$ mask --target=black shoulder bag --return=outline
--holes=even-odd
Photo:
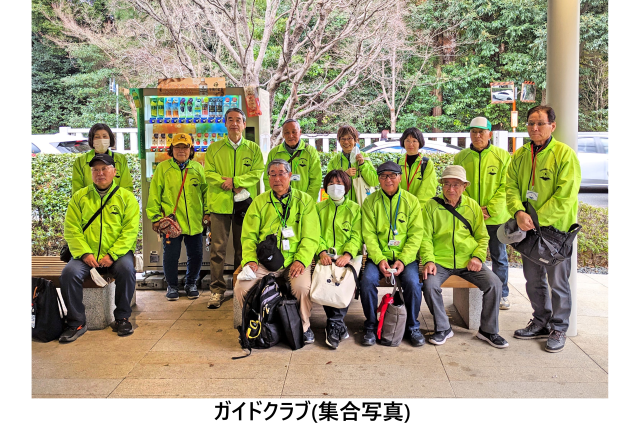
[[[431,198],[446,209],[463,223],[468,229],[472,237],[474,237],[474,233],[472,228],[470,224],[467,219],[458,212],[454,207],[449,204],[447,204],[442,198],[436,197]]]
[[[120,186],[116,186],[114,190],[109,195],[106,200],[91,218],[83,228],[83,234],[90,225],[97,217],[113,195],[116,193]],[[61,249],[60,254],[60,260],[67,263],[72,259],[72,255],[70,251],[67,243],[65,242]]]

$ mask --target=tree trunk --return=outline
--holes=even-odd
[[[434,90],[434,94],[440,104],[436,106],[432,109],[432,117],[438,117],[442,115],[442,108],[441,104],[443,100],[443,95],[441,87],[437,86]],[[441,77],[441,64],[442,58],[436,66],[436,73],[437,81],[439,81]],[[434,132],[439,134],[440,129],[436,126],[434,126]]]
[[[391,108],[393,109],[390,109],[390,133],[396,133],[396,127],[397,117],[396,113],[395,108]]]

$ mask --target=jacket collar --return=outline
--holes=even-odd
[[[179,170],[180,170],[179,165],[175,162],[173,158],[169,158],[168,160],[172,168]],[[189,159],[186,168],[191,169],[193,168],[193,161],[196,161],[192,159]]]
[[[97,189],[94,183],[92,181],[92,184],[88,187],[90,187],[90,191],[92,191],[96,194],[95,195],[99,196],[98,190]],[[107,196],[116,188],[115,179],[114,180],[109,189],[105,195],[106,196]]]
[[[283,141],[282,143],[278,145],[278,149],[277,152],[286,152],[288,155],[288,152],[285,146],[286,142]],[[299,150],[303,150],[305,146],[305,143],[301,140],[299,140],[298,146],[294,152]]]
[[[224,136],[224,140],[227,145],[233,149],[232,143],[228,137],[228,133]],[[246,139],[242,136],[239,142],[238,143],[238,147],[240,147],[244,144]]]
[[[481,151],[477,150],[474,146],[475,145],[471,144],[470,148],[473,152],[480,153],[485,151],[489,152],[492,146],[491,142],[489,140],[489,143],[486,148],[485,148]]]

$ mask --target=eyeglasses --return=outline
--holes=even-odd
[[[355,140],[351,137],[344,137],[339,139],[339,142],[352,142]]]
[[[97,174],[104,174],[114,166],[107,166],[105,167],[98,168],[96,167],[91,167],[91,169],[92,173]]]
[[[391,180],[397,178],[398,174],[381,174],[380,176],[379,174],[379,179],[382,180]]]
[[[550,124],[552,123],[540,122],[528,122],[526,123],[528,127],[533,127],[537,126],[538,127],[542,127],[546,125]]]
[[[287,174],[289,173],[285,173],[271,174],[269,172],[268,176],[271,178],[282,178],[289,175]]]
[[[457,189],[464,186],[464,183],[443,183],[442,186],[445,187],[450,187],[456,189]]]

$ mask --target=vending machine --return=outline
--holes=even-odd
[[[172,84],[167,85],[160,82],[157,88],[130,89],[138,113],[138,143],[141,172],[143,239],[143,262],[145,271],[162,270],[162,243],[158,234],[153,231],[151,223],[145,215],[150,183],[157,164],[170,158],[166,152],[175,133],[191,134],[194,144],[195,154],[194,161],[199,161],[204,167],[206,151],[211,144],[225,136],[227,132],[224,122],[224,115],[229,108],[240,108],[247,114],[245,88],[224,88],[224,79],[211,78],[195,79],[170,79]],[[270,139],[270,118],[268,92],[258,88],[261,115],[254,117],[248,117],[244,137],[255,142],[261,147],[265,160],[268,154]],[[209,270],[210,257],[206,241],[206,235],[203,235],[203,249],[202,271]],[[230,234],[225,270],[231,273],[233,268],[232,238]],[[179,263],[179,270],[186,270],[186,251],[183,246]]]

